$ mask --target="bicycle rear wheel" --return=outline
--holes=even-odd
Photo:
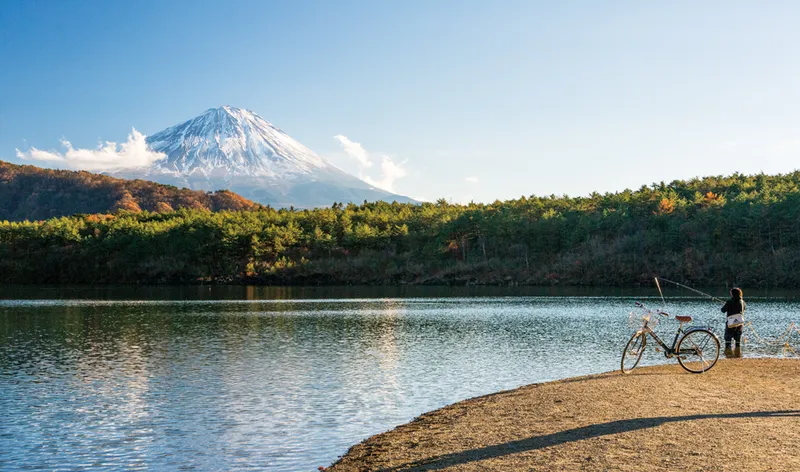
[[[712,368],[716,363],[719,357],[720,345],[718,338],[709,330],[701,329],[688,332],[681,338],[677,346],[677,355],[680,365],[689,372],[694,373],[702,373]]]
[[[623,352],[621,363],[621,370],[623,374],[628,374],[637,366],[641,359],[646,345],[646,332],[638,332],[633,334],[626,345],[625,349]]]

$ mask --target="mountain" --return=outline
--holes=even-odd
[[[0,221],[39,220],[81,213],[88,214],[112,212],[118,210],[163,212],[181,208],[202,208],[214,211],[251,209],[258,205],[227,190],[210,193],[185,189],[139,180],[125,180],[88,172],[45,169],[28,165],[22,166],[0,161]]]
[[[203,190],[228,189],[255,201],[277,207],[295,206],[301,208],[328,206],[335,202],[389,201],[414,202],[411,199],[379,189],[339,169],[253,112],[228,106],[208,110],[197,117],[147,137],[148,146],[154,151],[164,153],[166,157],[154,163],[151,167],[118,171],[119,175],[146,179],[168,184]]]

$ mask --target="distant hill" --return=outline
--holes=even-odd
[[[165,212],[181,208],[206,209],[214,211],[250,209],[260,205],[227,190],[208,192],[184,189],[142,180],[126,180],[83,171],[52,170],[26,165],[22,166],[0,161],[0,221],[40,220],[80,213],[107,213],[119,210]]]

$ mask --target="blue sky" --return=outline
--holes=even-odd
[[[394,192],[429,199],[490,201],[534,194],[584,195],[703,175],[788,172],[797,169],[800,152],[800,56],[797,52],[800,3],[715,1],[625,2],[319,1],[30,1],[4,0],[0,10],[0,159],[19,163],[15,149],[61,149],[60,138],[78,147],[94,148],[101,141],[124,142],[133,127],[147,135],[224,104],[251,109],[345,170],[358,174],[359,162],[346,154],[336,135],[360,143],[376,162],[386,155],[406,171],[393,185]],[[379,180],[380,166],[371,167],[372,179]]]

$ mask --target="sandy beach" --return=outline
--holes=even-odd
[[[568,471],[572,470],[623,471],[689,470],[694,471],[800,471],[800,359],[738,359],[721,361],[708,373],[697,375],[687,373],[676,364],[636,369],[630,376],[615,372],[532,385],[463,401],[422,415],[409,423],[370,438],[352,448],[327,471],[412,471],[421,470],[480,471]]]

